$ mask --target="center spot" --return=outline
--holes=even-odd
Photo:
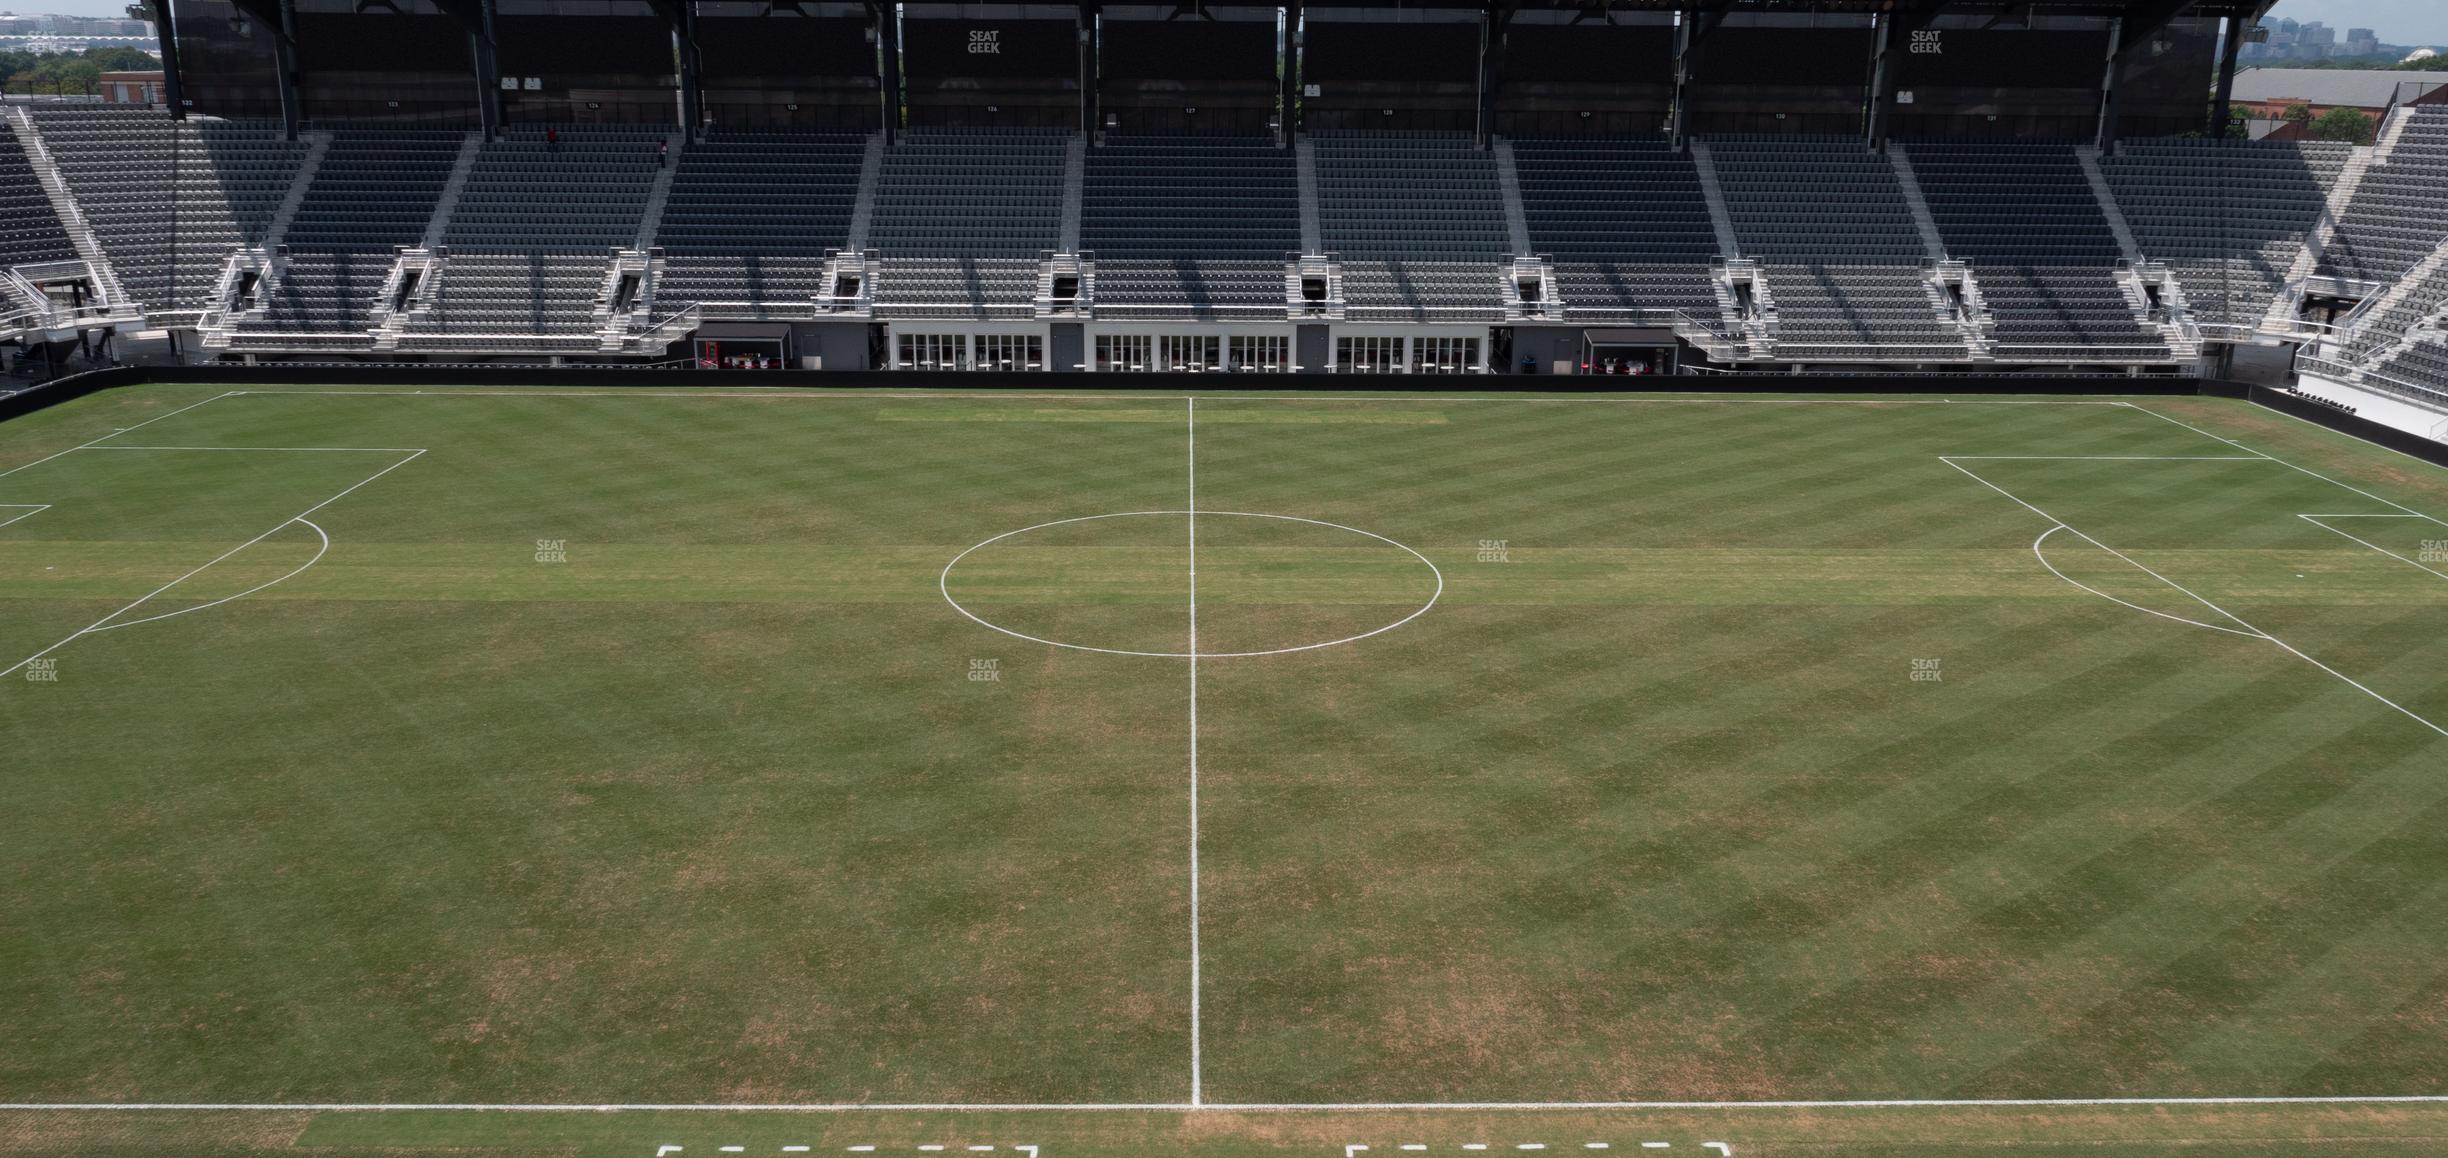
[[[940,577],[944,596],[958,611],[999,632],[1060,647],[1184,658],[1192,653],[1192,518],[1187,512],[1167,511],[1091,516],[1023,528],[983,541],[954,558]],[[1356,641],[1407,623],[1433,605],[1443,579],[1425,558],[1403,544],[1360,529],[1287,516],[1201,511],[1196,516],[1196,654],[1210,658],[1309,649]]]

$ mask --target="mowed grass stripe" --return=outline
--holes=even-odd
[[[1930,778],[1909,770],[1927,766],[1980,714],[1993,710],[1994,699],[1955,697],[1944,708],[1906,714],[1891,710],[1870,716],[1859,746],[1801,778],[1784,780],[1769,791],[1720,805],[1739,825],[1709,824],[1661,833],[1650,839],[1699,874],[1734,874],[1734,882],[1756,889],[1793,887],[1820,892],[1849,905],[1876,894],[1826,878],[1830,856],[1853,872],[1873,866],[1888,875],[1906,871],[1908,849],[1889,847],[1899,834],[1924,830],[1942,816],[1950,824],[1971,818],[1960,814],[1965,805],[2043,771],[2038,761],[2019,769],[1989,754],[2017,746],[2058,719],[2075,725],[2106,696],[2152,689],[2167,678],[2165,672],[2119,671],[2126,661],[2104,656],[2091,667],[2012,700],[2014,724],[2001,725],[1988,750],[1956,763],[1947,778]],[[1680,917],[1686,925],[1708,924],[1719,914],[1703,909]],[[1665,921],[1664,897],[1640,901],[1643,910]],[[1910,883],[1911,877],[1889,877],[1881,886],[1891,888]],[[1857,855],[1870,863],[1846,864]]]
[[[1538,688],[1528,695],[1524,696],[1530,700],[1536,700],[1540,697],[1540,693],[1545,693],[1545,688]],[[2007,507],[2012,513],[2012,517],[2023,517],[2027,520],[2027,512],[2017,512],[2011,507]],[[2166,436],[2159,436],[2159,433],[2145,433],[2139,438],[2166,438]],[[2147,431],[2147,426],[2134,426],[2139,431]],[[2039,526],[2044,526],[2041,521],[2034,521],[2034,530]],[[2164,450],[2165,446],[2151,446],[2156,450]],[[2020,529],[2017,529],[2017,541],[2022,541],[2020,534]],[[2184,431],[2176,431],[2176,436],[2184,436]],[[2023,558],[2029,558],[2025,552]],[[2118,612],[2118,614],[2125,614],[2125,612]]]
[[[2012,911],[2011,920],[2041,920],[2049,938],[2046,952],[1920,1012],[1872,1055],[1839,1072],[1840,1079],[1870,1080],[1885,1067],[1907,1065],[1906,1049],[1941,1049],[1980,1069],[1999,1063],[2019,1028],[2025,1035],[2117,1001],[2119,992],[2144,983],[2154,969],[2170,968],[2254,917],[2256,903],[2273,891],[2297,888],[2374,836],[2363,817],[2403,820],[2400,808],[2354,811],[2352,801],[2310,803],[2287,822],[2265,833],[2211,837],[2222,811],[2215,796],[2196,800],[2182,813],[2137,833],[2063,876],[2066,895],[2052,902],[2045,895]],[[1850,986],[1843,997],[1848,1008],[1880,1008],[1902,997],[1894,980],[1872,980]],[[2411,801],[2426,811],[2448,787],[2421,790]],[[2071,917],[2079,935],[2045,924]],[[2254,867],[2249,879],[2227,868],[2237,862]],[[2100,1079],[2114,1083],[2129,1075],[2106,1073]]]
[[[90,961],[61,1001],[20,1001],[8,1091],[357,1098],[833,1097],[850,1088],[918,1098],[1165,1097],[1187,1023],[1176,937],[1185,920],[1171,781],[1144,772],[1179,759],[1181,686],[1147,678],[1071,703],[1061,662],[1005,653],[1013,685],[980,688],[963,680],[980,640],[928,591],[933,608],[912,617],[728,606],[592,612],[552,600],[482,611],[366,601],[334,606],[256,604],[91,641],[56,698],[32,701],[10,686],[0,713],[70,795],[28,819],[78,852],[46,859],[81,871],[106,849],[158,850],[109,860],[130,885],[97,902],[89,884],[37,875],[10,916],[66,936],[42,961]],[[1035,460],[1009,476],[1060,491],[1070,440],[941,447],[934,476],[875,466],[859,431],[815,421],[759,430],[729,418],[698,434],[659,426],[651,405],[629,427],[580,410],[534,417],[401,407],[384,433],[451,441],[450,422],[506,451],[529,442],[547,454],[464,456],[404,492],[369,490],[355,529],[409,557],[436,527],[489,526],[528,573],[529,538],[573,526],[572,556],[658,537],[740,537],[729,506],[761,485],[776,516],[804,510],[843,556],[892,545],[859,529],[971,523],[1004,497],[969,467],[999,457]],[[1172,480],[1175,436],[1138,464],[1102,439],[1096,475]],[[211,746],[188,750],[147,726],[169,707],[210,722]],[[134,1018],[184,1025],[185,1050],[129,1050]],[[259,416],[310,405],[343,441],[363,400],[282,401]],[[826,479],[874,482],[792,494],[812,457]],[[132,977],[114,1005],[95,1002],[94,977]],[[661,456],[722,461],[705,474],[662,470]],[[102,929],[72,913],[98,902],[116,919]],[[751,537],[790,531],[748,510]],[[162,938],[185,949],[146,959],[146,945]],[[19,958],[14,977],[56,972]],[[114,811],[121,792],[155,804]]]
[[[2414,948],[2425,930],[2448,920],[2448,883],[2432,881],[2429,886],[2348,935],[2318,946],[2284,945],[2274,970],[2281,976],[2256,978],[2249,1005],[2185,1041],[2171,1061],[2215,1075],[2251,1052],[2238,1050],[2238,1041],[2263,1040],[2262,1053],[2284,1052],[2271,1058],[2274,1068],[2294,1073],[2289,1090],[2339,1089],[2336,1080],[2314,1076],[2340,1058],[2360,1067],[2371,1064],[2355,1046],[2368,1027],[2399,1017],[2399,1006],[2420,995],[2441,967],[2435,958]]]
[[[1185,423],[1184,407],[1096,408],[1085,406],[1021,408],[993,408],[938,405],[925,407],[899,406],[878,410],[873,417],[880,422],[1094,422],[1174,425]],[[1450,421],[1443,411],[1382,407],[1338,409],[1326,408],[1301,408],[1283,405],[1265,408],[1210,407],[1211,415],[1205,419],[1211,424],[1306,425],[1440,425]]]
[[[1940,730],[1962,724],[1963,706],[1946,715],[1889,723],[1873,732],[1882,738],[1900,724],[1916,730],[1904,737],[1869,739],[1856,751],[1759,795],[1721,805],[1725,821],[1661,833],[1643,844],[1664,858],[1653,867],[1680,870],[1675,889],[1704,898],[1798,891],[1813,896],[1814,924],[1833,924],[1881,893],[1848,882],[1848,876],[1876,872],[1880,889],[1903,889],[1953,866],[1944,844],[1923,845],[1896,835],[1898,826],[1942,827],[1970,820],[1964,796],[2011,790],[2019,770],[1976,758],[1969,769],[1958,764],[1947,779],[1934,784],[1907,770],[1927,765]],[[1676,905],[1674,893],[1658,893],[1631,902],[1644,916],[1669,925],[1705,929],[1711,941],[1730,933],[1722,901],[1693,910]],[[2078,705],[2017,701],[2014,717],[2021,725],[1991,739],[1997,748],[2016,744]],[[1708,956],[1717,967],[1744,968],[1760,963],[1734,946]],[[1805,926],[1759,927],[1775,937],[1800,935]],[[2086,696],[2135,690],[2112,679]],[[2044,691],[2060,697],[2073,690],[2063,680]],[[1722,877],[1724,887],[1711,888],[1700,882]],[[1830,860],[1844,871],[1831,877]]]
[[[1982,1086],[2089,1071],[2116,1082],[2174,1070],[2177,1053],[2206,1026],[2226,1023],[2248,1011],[2253,1000],[2336,948],[2414,904],[2429,903],[2435,912],[2442,898],[2437,878],[2417,866],[2435,862],[2442,851],[2442,821],[2448,819],[2448,800],[2435,800],[2415,810],[2387,806],[2368,810],[2398,823],[2358,830],[2309,833],[2303,853],[2322,859],[2289,890],[2147,976],[2136,978],[2079,1021],[1984,1075]],[[2254,1076],[2235,1073],[2222,1058],[2195,1063],[2225,1082],[2252,1081]],[[2265,1076],[2288,1094],[2304,1091],[2284,1069]],[[2418,776],[2416,768],[2400,768],[2393,789]],[[2306,825],[2324,818],[2307,814]]]
[[[1726,962],[1727,967],[1737,967],[1742,957],[1698,957],[1707,950],[1695,943],[1679,943],[1659,950],[1650,950],[1650,956],[1662,951],[1671,960],[1682,960],[1685,968],[1702,959],[1711,962]],[[1489,853],[1481,847],[1448,847],[1444,845],[1430,845],[1430,856],[1439,859],[1452,859],[1460,864],[1475,864]],[[1672,1029],[1652,1023],[1642,1023],[1646,1030],[1672,1040],[1679,1040]],[[1523,935],[1519,942],[1525,945],[1547,945],[1546,935]],[[1606,919],[1598,913],[1589,913],[1589,918],[1596,923],[1606,923]],[[1382,933],[1353,933],[1358,938],[1374,938]],[[1300,891],[1300,887],[1285,880],[1285,888]],[[1618,982],[1614,982],[1600,992],[1612,992]],[[1228,752],[1230,748],[1220,742],[1213,746]],[[1266,896],[1281,896],[1273,889],[1266,889]],[[1739,805],[1728,805],[1728,813],[1736,813]],[[1491,840],[1510,840],[1510,837],[1497,837],[1491,834]],[[1749,1089],[1754,1094],[1763,1094],[1763,1089]],[[1682,1089],[1682,1087],[1667,1087],[1667,1089]],[[1493,916],[1492,912],[1482,916]]]
[[[0,725],[36,739],[50,769],[25,800],[51,851],[4,865],[25,920],[93,969],[24,982],[0,1089],[129,1089],[657,1098],[675,1088],[775,1099],[1177,1097],[1187,1015],[1181,834],[1182,665],[1037,650],[958,620],[931,589],[945,556],[986,536],[1052,518],[1179,505],[1185,434],[1168,421],[879,422],[935,400],[796,402],[608,399],[227,399],[162,425],[235,438],[433,444],[437,467],[384,489],[321,567],[253,602],[96,642],[65,697],[0,688]],[[1228,401],[1200,433],[1202,502],[1331,519],[1412,542],[1452,572],[1448,603],[1403,631],[1329,653],[1204,665],[1211,1098],[1859,1093],[2055,1083],[2062,1065],[2124,1092],[2302,1081],[2306,1037],[2268,1011],[2298,993],[2338,1038],[2413,987],[2340,1005],[2346,958],[2420,959],[2431,852],[2404,845],[2405,879],[2329,867],[2322,837],[2373,832],[2384,782],[2349,791],[2329,771],[2419,766],[2429,752],[2381,709],[2285,653],[2105,605],[2046,574],[2028,547],[2045,522],[1936,463],[1937,453],[2204,453],[2203,437],[2123,408]],[[2304,615],[2406,680],[2437,631],[2375,570],[2327,567],[2299,590],[2261,578],[2276,567],[2351,559],[2284,532],[2169,545],[2169,565]],[[2120,994],[2084,992],[2051,1024],[2015,1006],[2022,988],[2094,975],[2090,952],[2132,951],[2095,975],[2170,992],[2229,946],[2268,947],[2256,919],[2330,945],[2207,989],[2199,1025],[2154,1012],[2124,1035],[2083,1020]],[[1367,575],[1308,575],[1298,552],[1249,557],[1286,584],[1245,600],[1255,625],[1309,623],[1320,597],[1372,598]],[[1011,577],[1053,610],[1110,602],[1121,579],[1053,556]],[[2259,486],[2177,493],[2187,527],[2292,514],[2295,491]],[[2073,486],[2146,530],[2177,488],[2078,466]],[[2336,1082],[2420,1085],[2440,1047],[2400,1033]],[[132,918],[105,937],[79,931],[96,887]],[[211,737],[173,769],[146,765],[173,732]],[[1405,407],[1445,414],[1444,425],[1341,420]],[[109,1047],[153,1025],[184,1027],[152,1052]],[[533,538],[568,537],[570,565],[529,562]],[[2140,928],[2188,895],[2219,900],[2180,921]],[[1477,564],[1480,538],[1511,539],[1513,564]],[[1907,683],[1907,662],[1943,659],[1946,683]],[[2312,901],[2341,888],[2357,900],[2332,921]],[[965,679],[976,657],[999,658],[1001,683]],[[177,926],[179,951],[146,958],[148,939]]]

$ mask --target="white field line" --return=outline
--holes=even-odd
[[[2427,514],[2287,461],[2243,445],[2235,440],[2223,437],[2142,406],[2125,401],[2122,405],[2192,431],[2206,437],[2349,491],[2407,514],[2438,521]]]
[[[808,387],[726,388],[715,390],[468,390],[460,389],[402,390],[253,389],[230,392],[237,395],[296,395],[356,397],[529,397],[544,398],[639,397],[687,399],[851,400],[984,400],[1175,401],[1196,396],[1210,401],[1465,402],[1496,403],[1866,405],[2130,406],[2122,399],[2037,399],[1845,398],[1763,398],[1716,396],[1611,396],[1543,397],[1340,394],[1308,395],[1261,393],[1216,395],[1087,393],[955,393],[924,391],[879,392],[875,391],[840,392]],[[792,393],[742,393],[747,389]]]
[[[1306,1103],[1205,1103],[1198,1095],[1198,1020],[1197,1016],[1199,955],[1196,950],[1197,924],[1196,660],[1199,656],[1195,635],[1195,396],[1184,396],[1190,410],[1190,508],[1193,594],[1191,599],[1192,645],[1188,656],[1192,672],[1191,721],[1193,912],[1193,1101],[1186,1103],[595,1103],[429,1103],[341,1102],[317,1103],[255,1102],[201,1103],[162,1102],[74,1103],[0,1103],[0,1111],[72,1112],[142,1112],[146,1111],[373,1112],[458,1111],[483,1112],[650,1112],[673,1111],[843,1113],[880,1112],[1171,1112],[1194,1110],[1208,1112],[1303,1112],[1569,1110],[1759,1109],[2006,1108],[2023,1107],[2319,1105],[2448,1104],[2448,1095],[2290,1096],[1967,1099],[1896,1099],[1713,1101],[1685,1100],[1630,1101]],[[743,394],[737,393],[620,391],[432,391],[256,390],[230,392],[205,401],[236,395],[257,394],[300,394],[324,396],[514,397],[824,398],[904,399],[918,400],[948,398],[985,399],[1027,398],[1031,399],[1169,401],[1173,397],[1091,394],[965,394],[919,393]],[[1904,404],[2125,406],[2164,418],[2155,412],[2121,400],[2087,400],[1983,399],[1979,400],[1925,399],[1893,400],[1867,399],[1640,398],[1497,398],[1434,396],[1392,396],[1367,400],[1418,402],[1557,402],[1831,404],[1891,405]],[[2062,528],[2131,564],[2235,622],[2254,635],[2274,643],[2444,735],[2443,730],[2250,625],[2178,585],[1942,456],[1942,461],[2055,524],[2042,538]],[[296,522],[425,453],[419,449],[402,460],[292,519]],[[1350,396],[1269,395],[1256,397],[1228,396],[1241,401],[1351,401]],[[2421,518],[2430,518],[2382,498],[2377,500]],[[1952,456],[1969,460],[2016,456]],[[2253,451],[2252,458],[2270,458]],[[176,411],[148,421],[172,416]],[[1151,514],[1172,512],[1133,512]]]
[[[2050,572],[2068,584],[2099,597],[2146,614],[2205,629],[2253,638],[2263,638],[2259,633],[2207,623],[2158,611],[2115,597],[2067,576],[2048,559],[2042,546],[2052,534],[2071,529],[2060,523],[2042,532],[2032,545],[2033,554]]]
[[[412,453],[423,448],[389,447],[281,447],[175,446],[111,444],[79,448],[100,451],[172,451],[263,452],[310,452],[314,453],[355,452]]]
[[[314,531],[320,541],[318,549],[310,559],[290,572],[241,592],[205,603],[175,611],[143,618],[113,623],[107,622],[87,629],[88,633],[115,630],[158,621],[212,608],[247,597],[279,584],[313,567],[328,553],[331,543],[327,533],[317,524],[300,516],[290,522],[302,524]]]
[[[2242,627],[2245,633],[2268,639],[2265,634],[2205,598],[2067,523],[1960,465],[1949,456],[1940,456],[1940,461],[1986,487],[2004,496],[2045,519],[2156,579]]]
[[[1191,1104],[1196,1105],[1203,1101],[1201,909],[1200,904],[1200,839],[1198,741],[1199,737],[1198,694],[1199,653],[1197,606],[1197,514],[1196,491],[1195,398],[1186,400],[1187,445],[1188,601],[1188,653],[1189,689],[1188,715],[1189,783],[1189,882],[1191,983],[1190,1006],[1190,1076]]]
[[[1954,455],[1945,457],[1963,461],[1987,460],[1992,461],[2264,461],[2267,457],[2255,454],[2230,456],[2105,456],[2083,455]]]
[[[1406,1111],[1433,1112],[1530,1111],[1854,1109],[2245,1106],[2262,1105],[2448,1105],[2448,1094],[2415,1095],[2120,1097],[2098,1098],[1781,1100],[1736,1101],[1668,1100],[1644,1101],[1298,1103],[739,1103],[304,1103],[262,1102],[202,1103],[0,1103],[0,1112],[226,1111],[243,1112],[481,1112],[562,1113],[641,1112],[935,1113],[1052,1112],[1144,1112],[1269,1113]]]
[[[305,521],[313,514],[421,456],[426,451],[418,450],[407,456],[256,536],[176,578],[52,645],[1,671],[0,677],[6,676],[88,634],[103,630],[114,619],[158,596],[190,578],[266,539],[293,523]]]
[[[120,428],[88,442],[6,470],[0,470],[0,478],[53,460],[76,451],[94,447],[109,439],[219,400],[243,393],[243,391],[230,391],[166,413],[125,428]]]
[[[0,520],[0,527],[5,527],[51,508],[51,504],[0,504],[0,510],[18,510],[22,513]]]
[[[961,615],[990,630],[1026,641],[1066,649],[1104,654],[1159,658],[1191,658],[1188,652],[1161,652],[1101,647],[1043,638],[1007,628],[977,615],[949,594],[949,576],[967,557],[997,542],[1045,528],[1110,519],[1190,515],[1187,510],[1117,512],[1055,520],[998,534],[968,547],[948,561],[939,576],[939,594]],[[1198,654],[1202,659],[1241,658],[1296,653],[1356,642],[1397,629],[1430,611],[1441,598],[1445,583],[1440,569],[1420,551],[1388,537],[1346,525],[1295,516],[1254,512],[1210,510],[1203,512],[1211,516],[1266,519],[1320,526],[1361,535],[1404,551],[1430,570],[1436,586],[1424,604],[1400,619],[1365,632],[1335,640],[1257,651]]]
[[[2402,519],[2407,518],[2429,518],[2425,516],[2403,515],[2336,516],[2328,515],[2302,514],[2297,517],[2303,519],[2372,550],[2444,579],[2448,579],[2448,572],[2442,572],[2414,559],[2410,559],[2398,553],[2370,542],[2323,521],[2328,518],[2365,517]]]
[[[2268,641],[2441,736],[2448,737],[2448,729],[2416,713],[2304,652],[2256,627],[2218,605],[2032,504],[1952,461],[1945,456],[1940,459],[1951,467],[2065,530],[2115,556],[2199,603],[2253,635]]]

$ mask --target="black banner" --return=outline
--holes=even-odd
[[[949,77],[1018,77],[1051,78],[1076,77],[1079,67],[1077,29],[1072,22],[1051,20],[904,19],[902,23],[904,54],[908,74],[914,79]]]
[[[1180,21],[1128,21],[1107,19],[1102,26],[1101,71],[1104,76],[1124,80],[1271,80],[1276,76],[1277,30],[1272,22],[1184,20]]]
[[[1587,24],[1579,25],[1515,25],[1507,35],[1500,79],[1515,83],[1557,82],[1649,84],[1671,83],[1674,34],[1670,26],[1620,26]]]
[[[1908,89],[1918,86],[1977,88],[2097,88],[2104,76],[2108,39],[2105,31],[1931,29],[1914,33],[1899,50],[1899,86]]]
[[[453,20],[444,16],[404,15],[376,12],[353,14],[298,12],[294,14],[299,64],[302,69],[380,72],[466,72],[470,63],[469,35]]]
[[[500,72],[509,77],[541,76],[549,86],[555,76],[584,75],[671,76],[676,70],[670,27],[655,16],[528,16],[496,15],[494,23]]]
[[[1801,28],[1724,26],[1708,36],[1698,57],[1695,80],[1702,83],[1780,86],[1819,86],[1866,85],[1872,41],[1869,28]]]
[[[705,75],[710,79],[729,77],[851,77],[876,75],[875,47],[867,38],[868,21],[855,17],[806,18],[793,16],[725,17],[706,15],[698,20],[698,35]]]
[[[1325,22],[1313,20],[1306,24],[1301,78],[1308,83],[1356,82],[1477,83],[1481,32],[1477,23],[1399,23]]]

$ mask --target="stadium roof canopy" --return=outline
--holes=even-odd
[[[1989,16],[2002,27],[2020,26],[2033,18],[2077,16],[2140,18],[2153,23],[2180,17],[2260,17],[2271,8],[2276,0],[1512,0],[1301,0],[1304,7],[1400,9],[1405,8],[1485,8],[1581,10],[1597,19],[1602,12],[1627,13],[1688,11],[1790,14],[1850,14],[1938,10],[1950,15]],[[1210,0],[1213,7],[1239,6],[1231,0]]]
[[[2306,69],[2254,68],[2237,74],[2234,99],[2251,103],[2298,100],[2319,107],[2345,106],[2380,109],[2425,95],[2448,84],[2448,74],[2362,69]]]

